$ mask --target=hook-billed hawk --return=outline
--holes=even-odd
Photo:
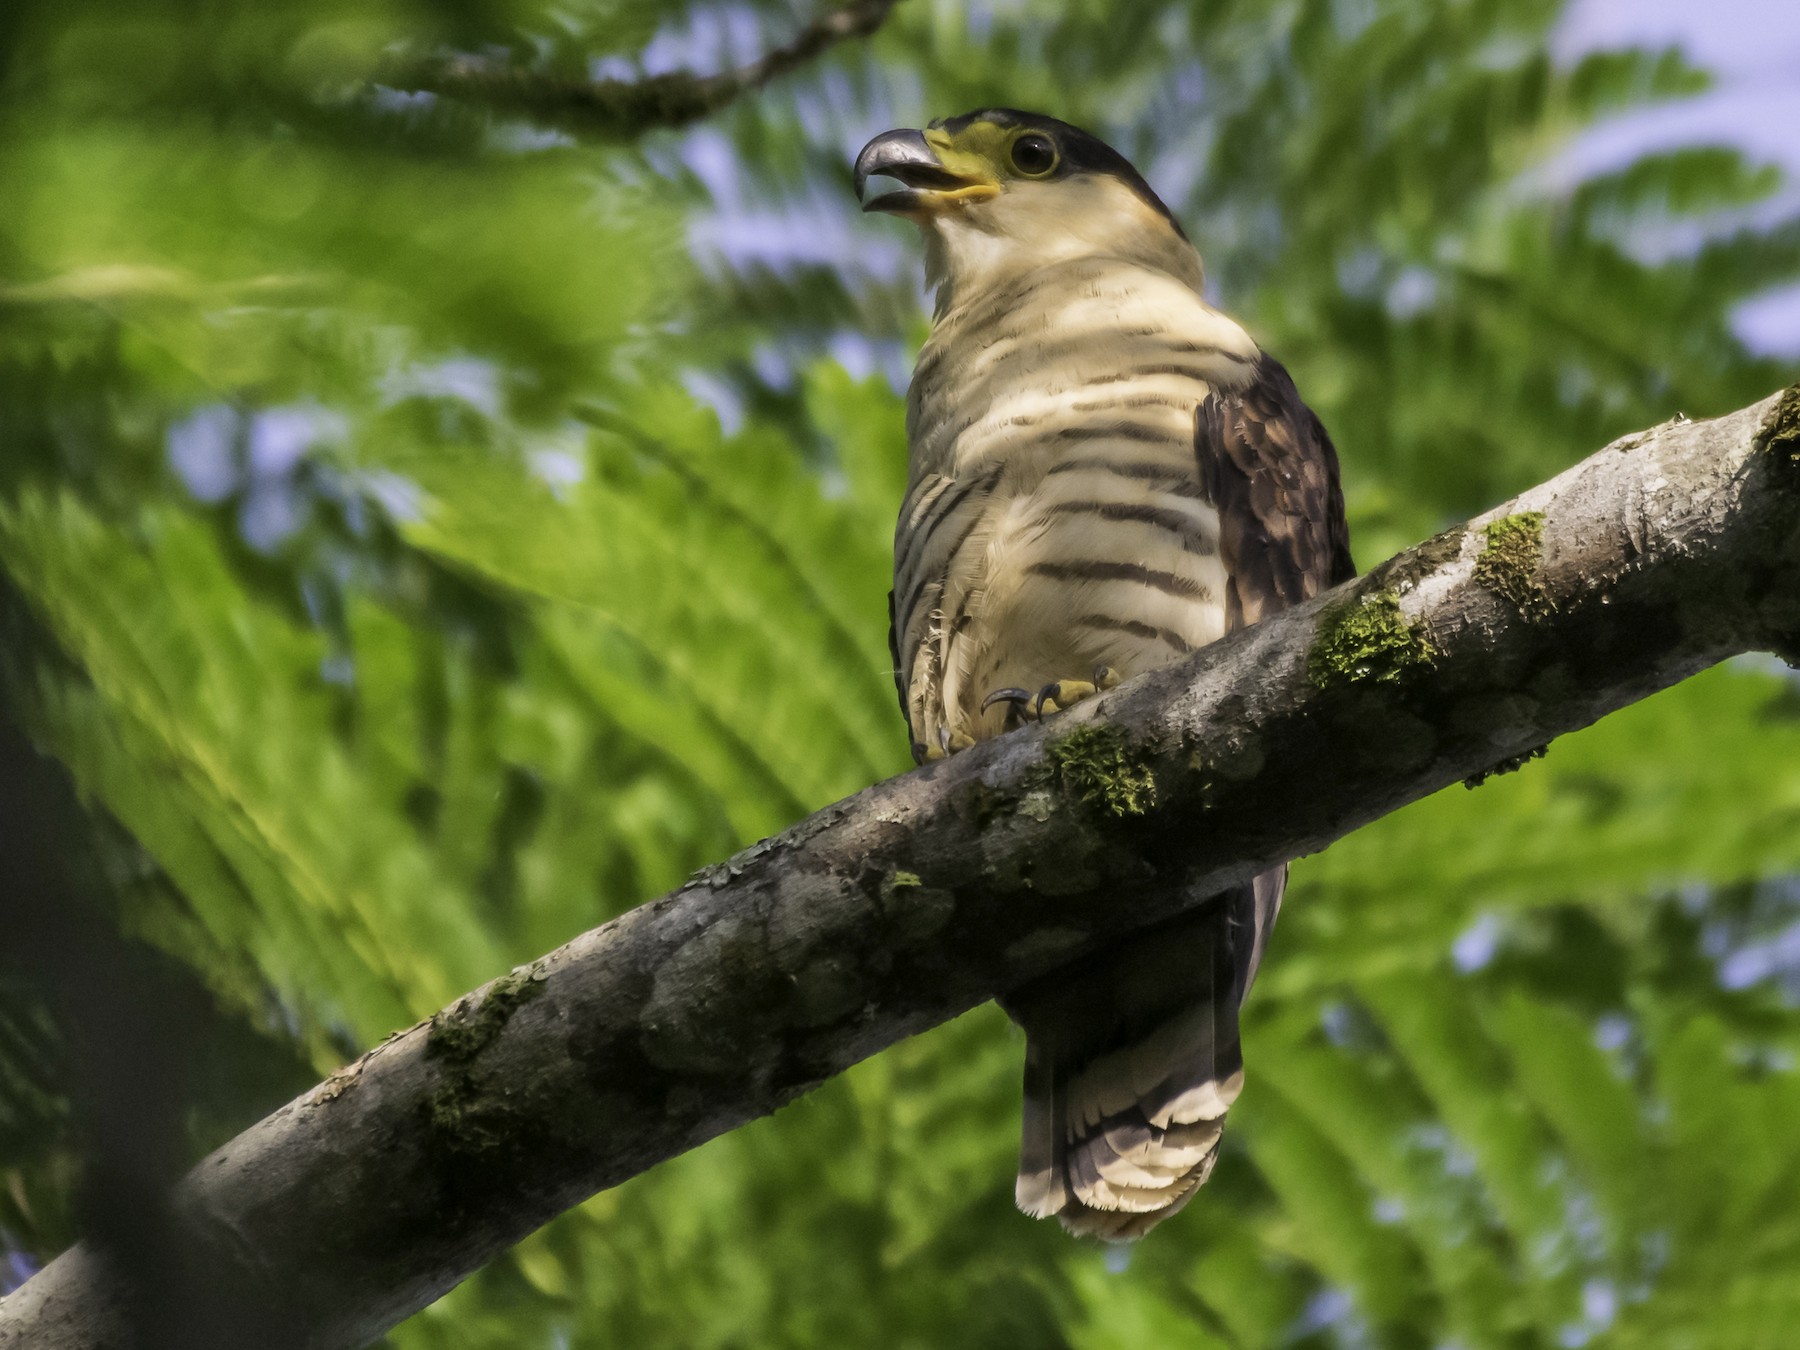
[[[891,620],[897,683],[917,759],[945,755],[1190,652],[1353,575],[1334,449],[1282,366],[1204,298],[1201,260],[1170,212],[1123,156],[1080,129],[1045,116],[994,108],[876,137],[855,161],[858,195],[872,176],[896,182],[864,205],[920,224],[937,310],[908,393],[910,475],[897,526]],[[1286,867],[1014,993],[1003,1002],[1028,1035],[1018,1204],[1032,1215],[1056,1214],[1070,1231],[1113,1239],[1137,1237],[1182,1206],[1207,1177],[1217,1156],[1223,1117],[1243,1082],[1237,1015],[1280,905]]]

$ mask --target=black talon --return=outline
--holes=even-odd
[[[911,751],[916,765],[923,764],[925,761],[927,753],[927,748],[925,744],[920,742],[913,742],[911,745]]]
[[[1020,705],[1028,703],[1031,697],[1028,691],[1021,688],[1004,688],[992,692],[983,701],[979,711],[985,712],[994,702],[1005,701]]]
[[[1046,699],[1057,698],[1060,708],[1060,680],[1045,685],[1038,691],[1032,706],[1033,714],[1040,720],[1043,716],[1043,706]]]

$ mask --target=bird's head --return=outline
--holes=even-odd
[[[920,224],[928,245],[928,277],[946,293],[1012,273],[1098,253],[1127,257],[1169,270],[1200,288],[1199,259],[1172,214],[1125,157],[1081,128],[1044,115],[996,107],[936,121],[925,128],[888,131],[870,141],[855,159],[854,184],[861,199],[871,179],[892,180],[864,200],[863,210],[904,216]]]

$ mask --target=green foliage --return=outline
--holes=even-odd
[[[1364,563],[1491,505],[1629,429],[1738,407],[1792,377],[1742,351],[1727,326],[1735,302],[1800,272],[1800,226],[1741,227],[1775,175],[1720,149],[1677,149],[1550,196],[1533,175],[1594,118],[1705,85],[1676,53],[1607,53],[1562,68],[1547,53],[1555,0],[1194,0],[1166,8],[1030,2],[983,16],[913,0],[875,37],[741,103],[693,138],[590,147],[467,107],[370,89],[388,62],[446,46],[497,53],[557,79],[639,52],[671,15],[614,3],[98,4],[21,3],[0,15],[0,558],[44,640],[0,651],[6,697],[143,851],[110,922],[189,972],[213,1000],[230,1067],[193,1134],[196,1152],[255,1119],[297,1059],[319,1072],[764,834],[907,764],[885,642],[888,547],[906,459],[902,400],[846,366],[919,341],[918,259],[847,196],[841,128],[897,125],[986,103],[1044,107],[1103,130],[1171,193],[1225,302],[1283,356],[1338,441]],[[894,1048],[790,1107],[585,1203],[392,1334],[394,1346],[894,1346],[1780,1346],[1800,1309],[1798,1026],[1772,956],[1792,941],[1800,841],[1800,706],[1787,675],[1739,661],[1628,709],[1476,792],[1440,793],[1302,862],[1246,1027],[1250,1079],[1208,1191],[1118,1268],[1011,1209],[1020,1041],[993,1007]],[[0,1229],[41,1256],[68,1240],[79,1164],[56,1028],[21,980],[0,985]],[[1394,676],[1428,654],[1381,587],[1321,634],[1322,678]],[[855,253],[766,262],[707,256],[709,190]],[[1062,772],[1121,812],[1146,793],[1123,746],[1068,737]],[[460,1064],[529,991],[519,976],[442,1023],[433,1042]],[[1495,585],[1511,585],[1539,541],[1522,517],[1483,540]],[[491,1121],[451,1094],[441,1120],[479,1150]],[[1705,241],[1689,255],[1639,248],[1655,232],[1701,224]],[[793,31],[774,5],[743,11],[769,41]],[[735,178],[694,169],[728,147]]]

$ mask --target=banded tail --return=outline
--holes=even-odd
[[[1225,1114],[1244,1083],[1237,1017],[1278,912],[1288,870],[1283,865],[1199,909],[1133,935],[1071,969],[1056,971],[1002,1001],[1027,1034],[1021,1156],[1015,1199],[1034,1218],[1056,1215],[1070,1233],[1119,1241],[1136,1239],[1181,1209],[1207,1179],[1217,1159]]]

